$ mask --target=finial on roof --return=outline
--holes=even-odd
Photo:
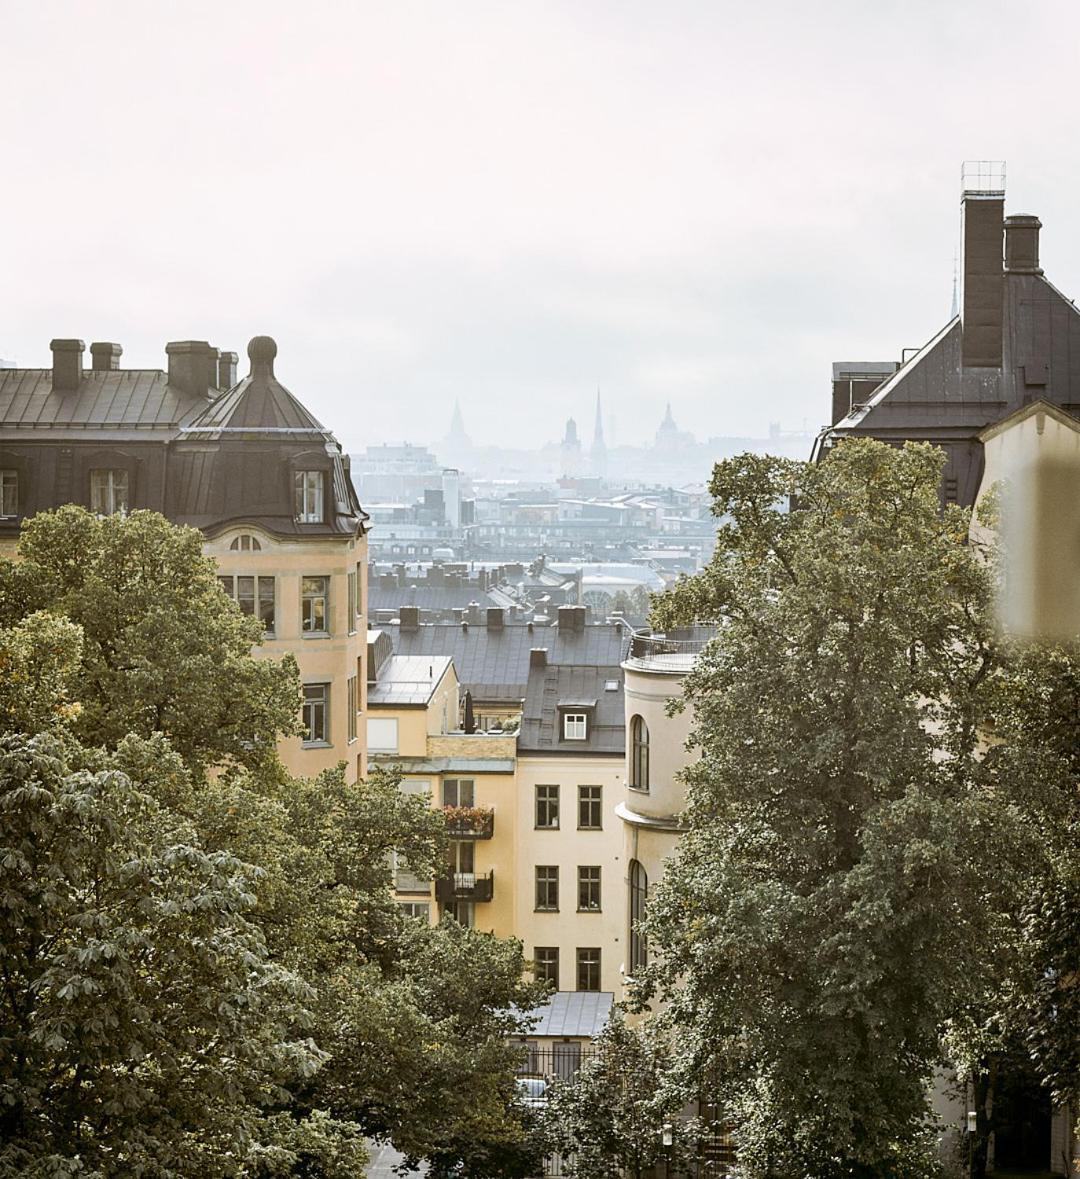
[[[256,336],[250,340],[247,350],[248,356],[253,368],[266,366],[272,374],[274,360],[277,354],[277,345],[273,338],[268,336]]]

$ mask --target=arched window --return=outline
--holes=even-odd
[[[649,790],[649,732],[641,715],[635,715],[631,722],[631,743],[630,784],[632,788],[644,791]]]
[[[230,545],[230,551],[261,551],[261,543],[257,538],[250,534],[241,534],[233,539]]]
[[[641,863],[631,859],[629,867],[629,927],[630,971],[631,975],[647,966],[648,953],[645,935],[639,928],[640,924],[645,918],[648,886],[647,874]]]

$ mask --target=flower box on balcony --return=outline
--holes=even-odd
[[[490,808],[463,806],[447,806],[443,808],[447,834],[453,839],[492,839],[494,830],[494,810]]]

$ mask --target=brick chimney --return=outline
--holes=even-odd
[[[216,387],[218,353],[206,341],[177,341],[166,344],[168,360],[168,383],[197,398],[208,398],[211,387]]]
[[[1004,194],[993,191],[964,191],[962,199],[963,216],[962,311],[962,362],[965,367],[1001,368],[1002,363],[1003,307],[1003,260]]]
[[[530,649],[530,667],[543,668],[547,666],[547,648],[539,647]]]
[[[119,359],[122,354],[122,348],[118,343],[104,342],[92,342],[90,348],[93,371],[117,371],[120,367]]]
[[[85,342],[75,339],[53,339],[50,344],[53,359],[52,370],[53,375],[52,388],[56,391],[72,391],[77,390],[83,378],[83,354],[85,350]]]
[[[418,607],[414,606],[401,606],[399,613],[400,629],[402,633],[413,633],[418,632],[420,611]]]
[[[1039,233],[1042,223],[1036,215],[1013,214],[1005,219],[1005,269],[1012,273],[1042,274],[1043,270],[1039,267]]]
[[[487,610],[487,626],[489,630],[502,630],[504,623],[504,613],[502,608],[498,607],[489,607]]]
[[[238,360],[238,353],[231,351],[222,351],[219,356],[218,363],[218,372],[217,387],[223,390],[231,389],[237,382]]]

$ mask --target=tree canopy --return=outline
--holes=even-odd
[[[893,448],[869,440],[844,442],[819,466],[747,455],[718,465],[710,486],[721,525],[716,554],[709,568],[656,601],[653,620],[662,625],[712,621],[718,632],[684,683],[700,758],[685,770],[688,830],[651,900],[647,928],[656,949],[650,980],[670,995],[672,1016],[691,1032],[702,1075],[728,1111],[744,1176],[904,1177],[936,1172],[929,1095],[947,1029],[960,1029],[965,1011],[998,1012],[1021,970],[1024,930],[1017,901],[1050,865],[1047,818],[1063,767],[1027,759],[1031,730],[1020,724],[1016,743],[984,757],[987,718],[1011,664],[993,623],[993,571],[966,543],[968,514],[939,502],[942,453],[927,444]]]

